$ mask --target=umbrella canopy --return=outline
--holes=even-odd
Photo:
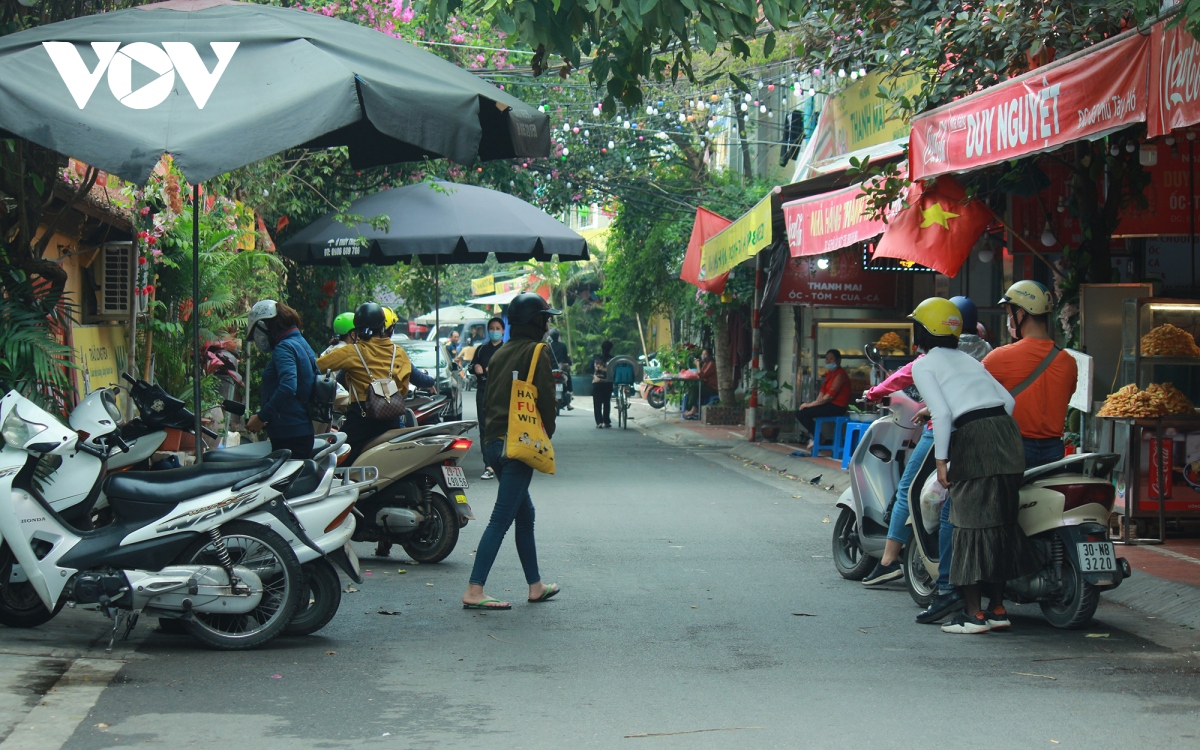
[[[549,120],[545,114],[425,50],[371,29],[310,12],[227,0],[169,0],[120,11],[77,18],[0,37],[0,128],[134,182],[143,183],[166,151],[189,180],[196,183],[291,147],[348,145],[353,163],[361,167],[444,156],[459,162],[549,154]]]
[[[426,325],[439,321],[457,323],[478,320],[485,320],[489,317],[488,313],[475,308],[464,306],[447,306],[413,319],[415,323]]]
[[[424,265],[485,262],[489,253],[495,253],[499,262],[531,260],[547,261],[557,254],[561,260],[588,259],[586,239],[533,205],[505,193],[476,186],[439,182],[424,182],[371,194],[352,203],[347,213],[370,217],[386,215],[391,219],[387,231],[377,230],[365,223],[350,227],[337,221],[331,213],[301,230],[281,247],[282,253],[304,264],[340,264],[344,259],[355,266],[367,262],[382,264],[418,257]]]
[[[503,293],[484,296],[468,300],[469,304],[488,305],[506,305],[511,302],[514,298],[523,292],[520,290],[513,290]]]

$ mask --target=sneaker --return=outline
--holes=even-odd
[[[1007,616],[1006,610],[1002,604],[997,604],[985,610],[984,615],[987,623],[992,630],[1006,630],[1011,628],[1011,622]]]
[[[963,597],[959,589],[955,589],[945,594],[939,593],[932,598],[927,608],[915,617],[918,624],[933,624],[945,618],[963,606]]]
[[[495,474],[489,466],[481,476],[481,480],[489,480],[495,478]]]
[[[901,578],[903,574],[898,561],[886,567],[879,562],[875,567],[861,582],[866,586],[876,585]]]
[[[964,612],[958,612],[950,622],[942,625],[942,632],[956,634],[978,634],[988,632],[991,628],[982,611],[973,616],[969,616]]]

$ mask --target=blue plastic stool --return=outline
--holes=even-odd
[[[836,459],[841,449],[842,437],[842,428],[848,421],[848,417],[840,417],[814,418],[812,457],[817,457],[821,451],[827,450],[831,451],[831,457]],[[822,426],[827,423],[833,423],[833,439],[831,443],[821,443]]]
[[[846,470],[852,458],[855,449],[859,441],[871,423],[866,422],[848,421],[845,427],[845,432],[842,441],[842,446],[843,452],[841,469]]]

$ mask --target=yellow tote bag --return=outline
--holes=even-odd
[[[538,390],[532,382],[540,354],[545,344],[538,344],[535,349],[526,380],[517,379],[515,371],[510,397],[507,432],[505,442],[505,457],[523,462],[540,472],[550,474],[556,473],[553,447],[543,425],[537,406]]]

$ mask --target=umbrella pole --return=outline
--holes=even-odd
[[[199,261],[199,228],[200,214],[199,207],[200,195],[199,182],[193,185],[193,249],[192,268],[193,278],[192,282],[193,302],[192,310],[194,349],[193,378],[193,392],[195,451],[196,464],[202,463],[204,446],[201,413],[201,361],[200,338]]]
[[[440,340],[440,306],[439,273],[440,267],[439,256],[435,255],[435,274],[434,278],[435,296],[435,392],[440,376],[440,359],[441,355]]]

